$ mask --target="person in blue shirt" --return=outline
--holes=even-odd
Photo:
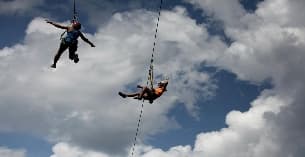
[[[54,58],[53,64],[51,66],[52,68],[56,68],[56,64],[61,56],[65,50],[69,48],[69,58],[75,62],[73,63],[78,63],[79,61],[78,54],[76,54],[78,42],[78,37],[81,37],[81,39],[93,47],[95,47],[95,45],[91,42],[84,36],[80,30],[81,29],[81,25],[80,23],[76,21],[72,21],[72,25],[70,26],[63,26],[54,22],[47,20],[46,21],[46,22],[58,28],[65,29],[67,33],[66,33],[65,37],[63,37],[61,41],[60,46]]]

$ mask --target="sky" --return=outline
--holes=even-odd
[[[163,0],[155,54],[154,70],[156,81],[169,76],[168,91],[152,104],[145,103],[142,121],[134,157],[142,157],[303,157],[305,153],[305,123],[304,119],[305,101],[303,94],[305,90],[305,53],[305,1],[300,0]],[[2,26],[0,32],[0,157],[123,157],[129,156],[141,107],[141,102],[133,99],[123,99],[117,95],[118,91],[134,92],[137,84],[145,84],[154,40],[154,34],[158,15],[159,1],[135,0],[76,0],[76,7],[84,35],[97,46],[94,48],[79,39],[78,51],[80,62],[76,65],[68,59],[67,52],[61,57],[56,70],[50,68],[54,54],[59,47],[61,30],[46,23],[45,18],[68,26],[72,17],[73,1],[51,0],[0,0],[0,18]]]

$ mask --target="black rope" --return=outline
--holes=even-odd
[[[146,83],[147,87],[150,83],[151,88],[153,88],[153,68],[154,56],[156,44],[158,30],[160,18],[162,8],[163,0],[160,0],[160,4],[158,14],[158,18],[155,32],[154,39],[153,47],[152,52],[150,63],[149,70],[148,79]],[[140,113],[137,124],[136,132],[133,143],[131,150],[131,152],[130,157],[133,157],[135,152],[135,147],[137,142],[138,134],[139,136],[139,131],[142,120],[144,108],[144,99],[143,99],[141,107]]]
[[[76,4],[75,0],[74,0],[73,13],[73,22],[76,21],[78,21],[78,18],[76,10]]]
[[[134,142],[131,150],[131,155],[129,156],[133,157],[134,156],[135,148],[137,140],[138,135],[139,133],[140,125],[142,120],[144,107],[144,99],[142,102],[140,114],[138,119],[136,133],[134,138]]]
[[[76,4],[75,0],[74,0],[73,7],[73,20],[72,18],[71,23],[73,23],[79,20],[78,19],[78,18],[76,10]],[[61,34],[60,39],[61,41],[63,38],[63,37],[67,31],[65,31]]]
[[[154,40],[152,52],[150,63],[150,66],[148,79],[150,83],[151,88],[153,88],[154,79],[154,75],[153,71],[154,67],[153,63],[154,61],[154,55],[156,47],[156,43],[158,30],[160,18],[162,7],[163,0],[160,0],[160,3],[158,15],[157,23],[154,36]]]

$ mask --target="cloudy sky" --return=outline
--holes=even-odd
[[[159,26],[155,58],[155,67],[156,81],[168,76],[170,80],[167,93],[152,104],[145,103],[143,118],[135,155],[138,157],[303,157],[305,153],[305,123],[304,119],[305,105],[305,68],[305,0],[164,0]],[[43,20],[48,19],[67,25],[72,16],[73,1],[51,0],[0,0],[0,18],[1,22],[0,41],[0,157],[125,157],[129,155],[135,133],[141,102],[131,99],[123,99],[117,95],[118,91],[136,91],[136,85],[145,83],[154,40],[154,32],[157,20],[157,13],[160,1],[140,0],[77,0],[77,9],[85,36],[95,44],[95,49],[80,40],[78,50],[80,61],[77,65],[68,59],[67,52],[63,55],[56,70],[49,68],[60,42],[59,37],[63,31],[48,24]]]

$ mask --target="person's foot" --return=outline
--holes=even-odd
[[[49,67],[53,68],[56,68],[56,64],[53,64]]]
[[[144,88],[140,85],[137,85],[137,88]]]
[[[118,92],[118,93],[121,97],[126,98],[127,97],[126,94],[122,93],[123,92]]]
[[[75,54],[74,61],[74,63],[78,63],[79,61],[78,54]]]

